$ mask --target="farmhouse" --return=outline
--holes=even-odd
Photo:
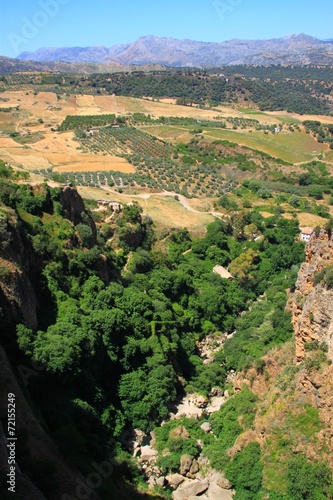
[[[301,231],[300,240],[306,242],[310,240],[312,235],[314,231],[314,229],[310,227],[301,227],[300,229]]]
[[[233,279],[233,276],[229,273],[227,269],[226,270],[223,266],[217,265],[213,268],[213,272],[223,278],[226,279],[230,280]]]

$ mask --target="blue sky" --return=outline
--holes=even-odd
[[[108,47],[114,44],[132,42],[141,36],[147,35],[166,36],[180,39],[187,38],[195,40],[218,42],[234,38],[249,39],[261,39],[281,37],[286,35],[304,33],[323,39],[333,38],[331,23],[333,16],[333,0],[322,0],[318,3],[311,0],[167,0],[161,1],[137,0],[1,0],[0,13],[0,55],[14,57],[23,51],[33,51],[41,47],[53,47],[103,45]]]

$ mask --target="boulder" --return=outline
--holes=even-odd
[[[204,481],[190,481],[192,482],[186,484],[180,488],[173,492],[172,497],[173,500],[188,500],[190,496],[194,497],[203,493],[208,489],[209,484],[207,480],[202,480]]]
[[[205,493],[204,495],[196,496],[192,496],[191,494],[191,496],[186,499],[188,500],[199,500],[197,499],[204,500],[210,500],[208,496],[207,497]]]
[[[193,458],[188,455],[184,454],[186,455],[182,455],[180,461],[180,474],[184,476],[189,472],[193,461]]]
[[[206,397],[200,395],[196,398],[195,402],[195,406],[197,406],[199,408],[206,408],[208,404],[208,401]]]
[[[198,462],[194,459],[191,465],[190,470],[187,474],[187,477],[194,479],[196,478],[196,475],[199,471],[199,466]]]
[[[224,500],[231,500],[233,496],[233,492],[231,490],[231,485],[222,473],[216,471],[210,478],[209,483],[210,483],[208,491],[206,493],[210,500],[217,500],[215,499]]]
[[[150,444],[150,445],[153,449],[156,443],[156,433],[155,431],[151,431],[150,434],[151,439]]]
[[[140,461],[143,462],[149,462],[156,459],[157,451],[153,449],[149,446],[142,446],[140,452],[141,450],[141,454]]]
[[[209,394],[209,397],[214,397],[218,396],[219,397],[223,396],[223,390],[219,387],[213,387]]]
[[[161,476],[162,477],[158,477],[156,480],[156,485],[159,486],[163,487],[165,483],[165,477]]]
[[[179,438],[186,439],[190,438],[190,434],[189,433],[185,427],[181,425],[170,431],[170,437],[173,438]]]
[[[232,500],[234,495],[234,491],[220,488],[217,484],[211,484],[207,492],[208,499],[211,500]]]
[[[214,357],[210,357],[208,358],[203,361],[203,365],[209,365],[215,362],[215,358]]]
[[[212,429],[210,423],[207,421],[203,423],[200,427],[205,433],[209,433]]]
[[[169,485],[172,489],[174,489],[178,488],[179,485],[185,481],[183,480],[185,480],[183,476],[179,474],[174,474],[166,476],[166,480]]]
[[[216,484],[223,489],[225,489],[230,490],[232,486],[230,482],[223,476],[221,478],[216,481]]]

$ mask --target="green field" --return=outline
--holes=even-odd
[[[273,134],[265,134],[261,132],[237,131],[222,129],[204,128],[204,136],[208,139],[214,140],[219,139],[225,139],[250,148],[261,151],[270,155],[291,163],[297,163],[311,161],[315,156],[313,152],[319,153],[326,150],[327,146],[319,143],[311,136],[303,132],[283,133],[277,135]],[[151,127],[142,127],[140,129],[166,140],[182,142],[193,127],[187,126],[169,126],[159,125]],[[333,160],[333,154],[329,159]]]
[[[333,162],[333,150],[330,150],[326,152],[325,155],[325,160],[331,162]]]
[[[313,151],[319,152],[325,150],[326,146],[317,142],[314,138],[307,134],[303,133],[295,133],[274,135],[270,134],[266,135],[258,132],[239,132],[227,130],[215,129],[205,130],[205,137],[215,139],[225,139],[250,148],[262,151],[270,155],[291,163],[306,162],[314,158]]]

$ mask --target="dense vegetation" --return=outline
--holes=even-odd
[[[23,85],[32,84],[36,91],[52,90],[58,94],[65,93],[87,93],[108,95],[112,94],[137,97],[176,98],[179,104],[191,105],[195,104],[215,106],[220,103],[230,103],[253,104],[262,110],[285,110],[302,114],[328,114],[333,110],[329,97],[332,90],[332,72],[330,67],[305,66],[301,67],[264,67],[230,66],[211,70],[171,69],[164,71],[134,71],[130,73],[95,74],[91,75],[46,74],[39,77],[15,74],[7,76],[0,89],[18,89]]]
[[[255,212],[234,214],[229,223],[217,220],[208,226],[206,237],[194,241],[186,230],[174,231],[162,236],[168,251],[156,251],[152,222],[143,216],[138,206],[127,206],[113,223],[94,222],[89,211],[83,210],[72,223],[62,201],[61,190],[44,186],[37,188],[11,183],[11,171],[4,167],[1,185],[1,239],[5,254],[18,231],[35,257],[38,270],[34,285],[43,303],[37,331],[32,331],[21,324],[17,325],[17,341],[12,334],[14,325],[2,320],[2,340],[11,346],[10,350],[28,363],[31,358],[47,367],[38,377],[29,380],[29,394],[38,404],[49,431],[66,459],[85,473],[87,464],[119,451],[118,440],[126,428],[136,427],[148,431],[168,415],[168,404],[185,391],[197,391],[206,396],[214,385],[224,386],[228,370],[259,360],[270,347],[284,342],[291,337],[290,315],[284,312],[286,288],[292,286],[303,255],[303,244],[294,242],[298,229],[296,223],[275,217],[266,221]],[[245,450],[230,463],[222,454],[233,442],[240,430],[236,422],[236,428],[229,437],[224,431],[217,442],[207,443],[212,463],[220,460],[237,489],[256,492],[261,480],[258,449]],[[202,363],[196,342],[210,333],[231,332],[236,328],[237,333],[209,366]],[[237,473],[238,463],[247,463],[246,453],[252,456],[250,468],[257,471],[249,484]],[[228,425],[228,412],[248,411],[233,409],[234,399],[212,421],[213,426]],[[217,264],[228,266],[234,277],[230,282],[212,273],[212,268]],[[252,404],[252,396],[245,393],[240,397]],[[163,466],[167,470],[173,470],[172,462],[166,461]],[[47,494],[48,485],[42,482],[38,485]],[[2,278],[5,283],[9,273],[3,268]],[[251,312],[238,316],[252,304]],[[254,242],[253,233],[262,236]],[[265,292],[265,299],[257,299]]]
[[[66,118],[58,128],[59,131],[63,131],[79,129],[86,129],[88,128],[104,126],[112,124],[115,120],[115,114],[104,114],[102,115],[81,115],[67,116]]]

